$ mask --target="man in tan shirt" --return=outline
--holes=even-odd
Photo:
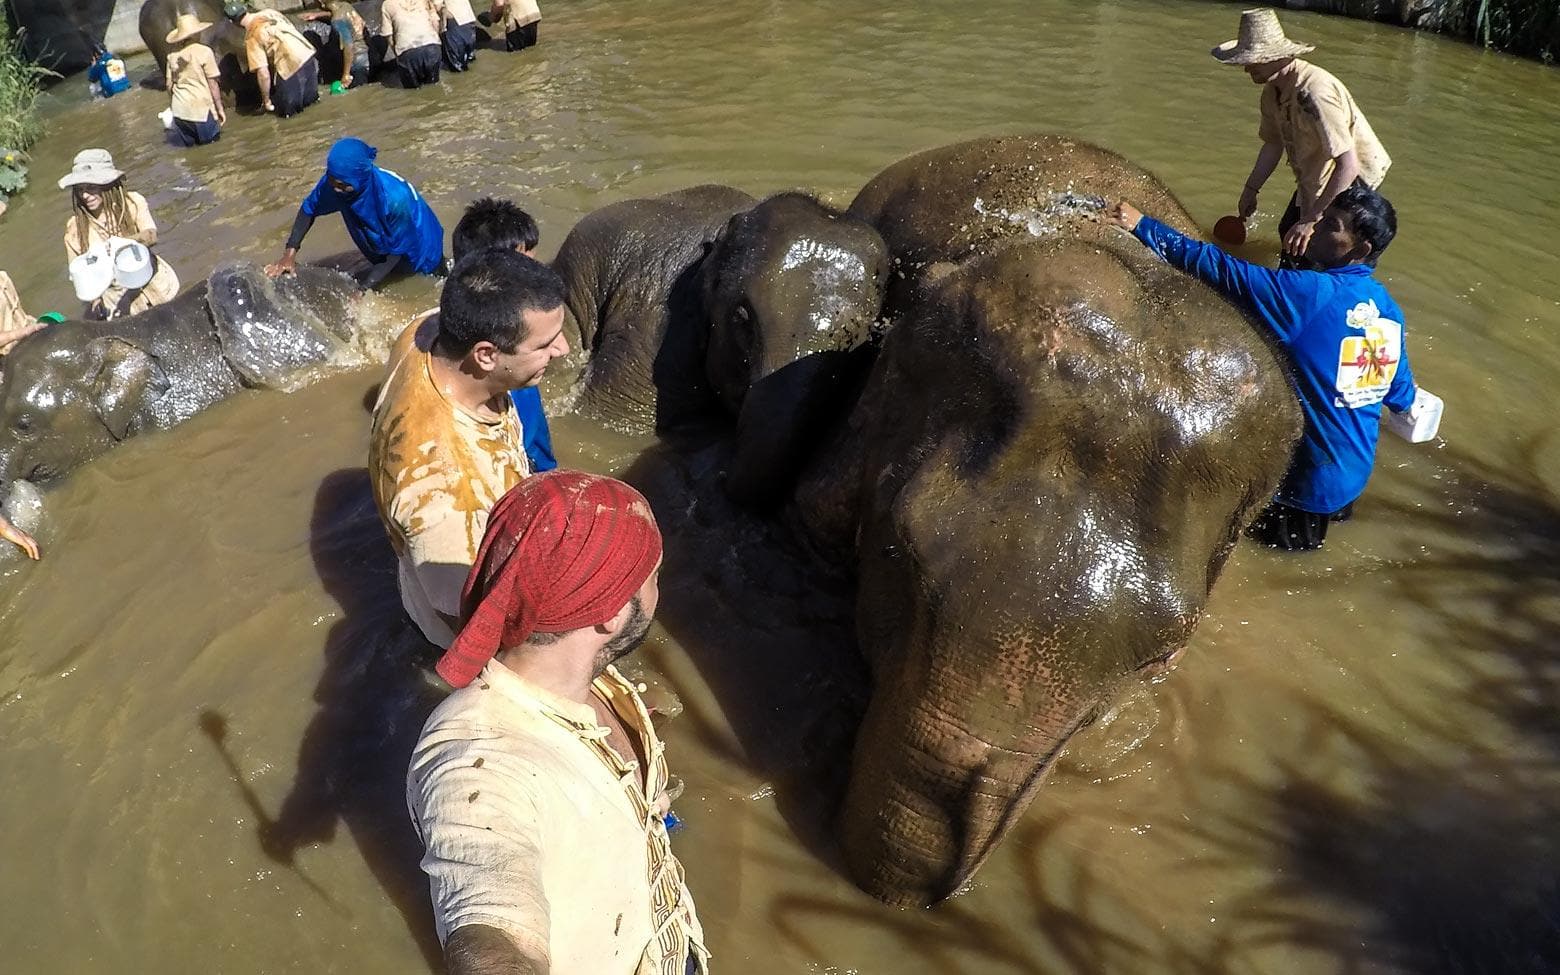
[[[395,60],[403,88],[414,88],[438,82],[442,57],[439,15],[432,0],[383,0],[379,31],[388,43],[388,55]]]
[[[224,15],[245,29],[245,50],[249,68],[257,76],[263,108],[283,118],[295,115],[318,100],[318,67],[314,48],[285,14],[271,9],[252,11],[240,0],[230,0],[224,7]]]
[[[541,16],[537,0],[494,0],[490,11],[495,23],[500,24],[506,35],[506,51],[517,52],[536,44]]]
[[[538,382],[549,362],[569,350],[562,335],[564,284],[552,269],[512,251],[482,251],[461,261],[446,281],[438,313],[414,323],[397,339],[374,414],[369,465],[376,505],[399,560],[398,578],[404,607],[429,641],[446,648],[453,638],[462,586],[480,545],[490,509],[504,493],[530,474],[521,427],[508,392]]]
[[[1242,221],[1255,212],[1259,192],[1282,158],[1287,157],[1298,186],[1279,225],[1286,264],[1296,266],[1324,212],[1340,192],[1357,182],[1375,190],[1381,183],[1392,162],[1346,87],[1335,76],[1297,57],[1315,48],[1286,38],[1273,10],[1262,9],[1243,12],[1239,38],[1216,47],[1212,53],[1220,62],[1242,66],[1253,82],[1262,86],[1259,136],[1263,144],[1237,205]]]
[[[165,82],[170,95],[170,108],[175,124],[173,131],[175,138],[186,147],[208,144],[220,138],[221,129],[226,120],[219,83],[220,73],[214,51],[197,39],[210,25],[189,14],[179,14],[175,28],[165,38],[170,45],[179,45],[167,57]]]
[[[464,626],[437,670],[458,689],[429,717],[411,759],[406,796],[415,827],[423,842],[437,929],[451,975],[497,972],[611,975],[703,975],[709,955],[681,865],[672,853],[666,827],[668,770],[663,747],[636,689],[611,665],[643,641],[657,605],[662,542],[647,501],[629,485],[600,475],[560,470],[534,476],[506,495],[495,508],[464,599]]]

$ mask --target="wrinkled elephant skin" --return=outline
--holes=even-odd
[[[300,268],[297,274],[273,282],[254,264],[220,265],[209,278],[168,303],[113,322],[63,322],[27,338],[0,362],[0,479],[6,486],[23,479],[46,485],[139,432],[170,427],[245,387],[291,389],[310,366],[361,364],[363,357],[352,343],[355,330],[351,309],[356,286],[346,275],[313,267]]]
[[[1248,321],[1212,291],[1173,271],[1123,234],[1080,217],[1079,196],[1127,196],[1187,227],[1185,212],[1145,172],[1094,146],[1041,138],[987,140],[928,153],[896,165],[862,191],[857,212],[875,217],[906,277],[895,322],[847,423],[799,483],[792,514],[819,549],[857,564],[857,636],[874,674],[870,702],[857,738],[840,830],[847,865],[864,890],[891,903],[926,905],[964,886],[1026,808],[1061,750],[1131,680],[1167,669],[1190,637],[1237,534],[1275,487],[1301,428],[1298,409],[1276,356]]]

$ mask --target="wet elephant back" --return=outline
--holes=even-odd
[[[979,139],[925,151],[891,165],[861,188],[848,212],[876,226],[889,246],[897,273],[890,278],[890,309],[900,311],[929,268],[935,276],[939,263],[952,263],[989,252],[1012,239],[1062,237],[1105,240],[1109,231],[1093,222],[1106,200],[1123,197],[1184,232],[1196,234],[1196,226],[1180,202],[1150,173],[1109,150],[1061,136],[1043,134]]]

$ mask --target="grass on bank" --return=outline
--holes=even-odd
[[[1462,0],[1460,12],[1467,34],[1486,46],[1534,57],[1552,64],[1560,55],[1560,0]]]
[[[26,186],[25,150],[35,143],[42,134],[43,124],[36,110],[44,79],[52,73],[26,60],[22,54],[19,39],[14,35],[8,16],[0,14],[0,200],[19,191]]]

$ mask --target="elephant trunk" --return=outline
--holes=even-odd
[[[923,694],[919,700],[903,701],[904,695],[879,693],[872,701],[858,734],[854,767],[841,818],[841,839],[847,865],[855,881],[872,896],[898,906],[927,907],[957,892],[970,879],[1029,804],[1065,744],[1084,722],[1083,710],[1057,705],[1045,713],[1025,716],[1015,711],[983,728],[971,725],[971,715],[980,713],[990,690],[970,685],[964,694]],[[958,687],[934,677],[924,686],[952,690]]]

